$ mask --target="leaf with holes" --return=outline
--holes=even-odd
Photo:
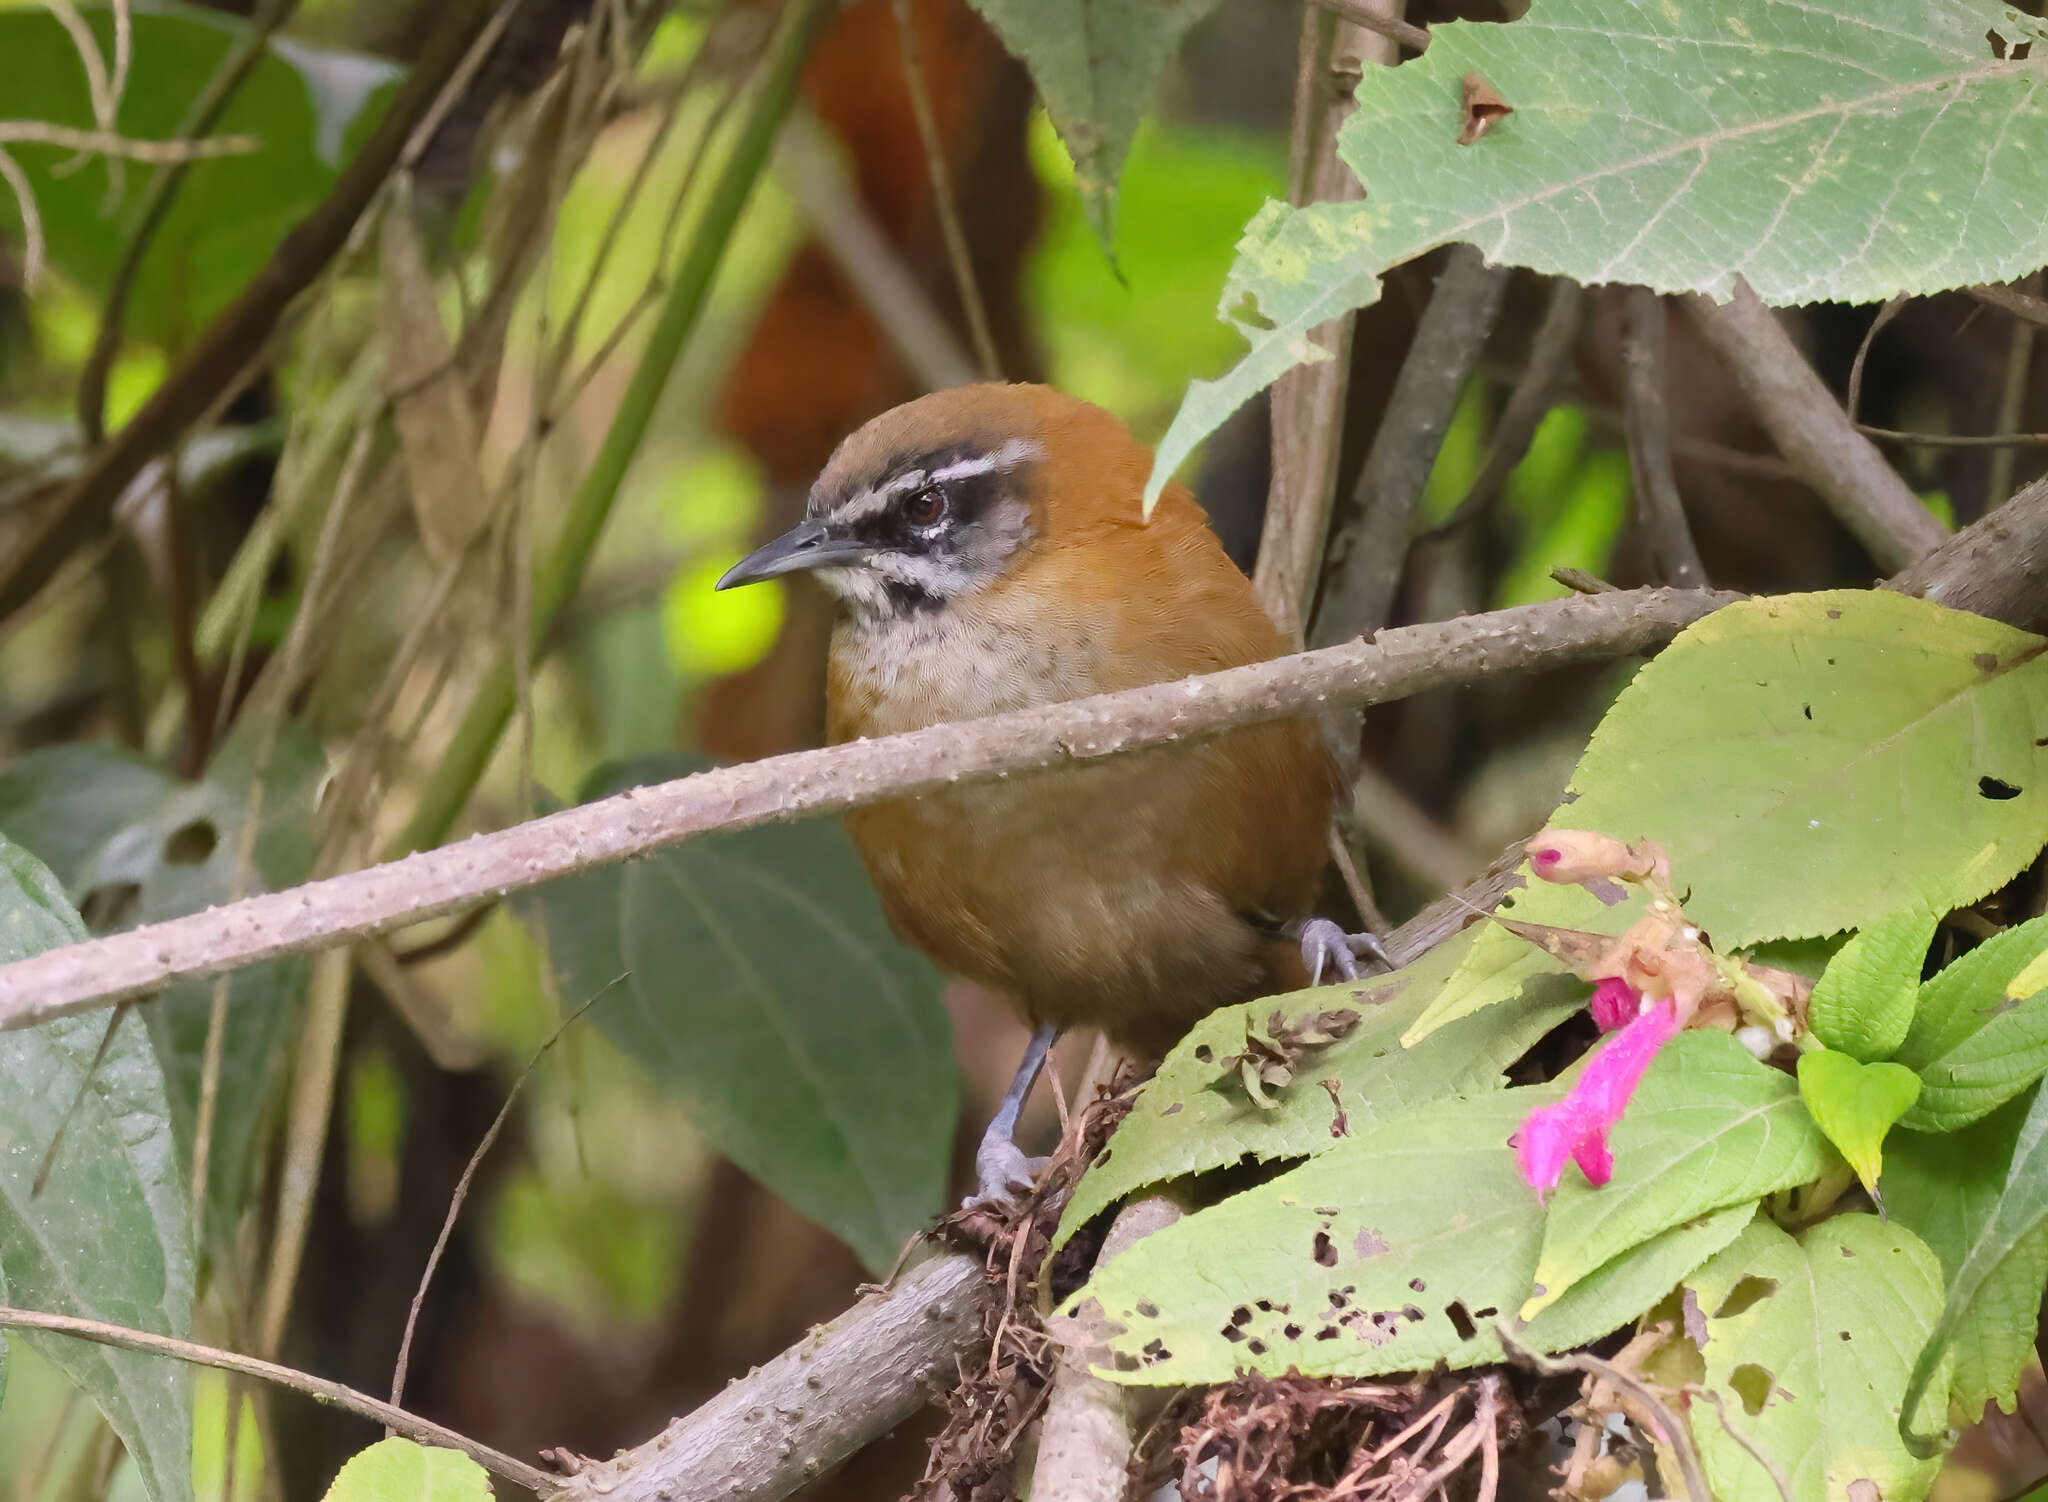
[[[1921,1131],[1949,1131],[1976,1120],[2021,1091],[2048,1070],[2048,988],[2012,995],[2020,978],[2048,946],[2048,918],[2038,918],[1996,935],[1922,985],[1914,1024],[1897,1052],[1898,1061],[1916,1070],[1924,1081],[1921,1097],[1903,1123]]]
[[[489,1475],[477,1462],[461,1452],[444,1448],[423,1446],[409,1439],[393,1436],[372,1445],[352,1456],[343,1466],[323,1498],[323,1502],[490,1502],[493,1494]]]
[[[192,163],[136,277],[127,324],[135,337],[174,346],[188,340],[260,270],[283,237],[327,192],[359,133],[400,71],[384,59],[279,39],[270,43],[222,115],[215,135],[251,137],[256,150]],[[122,254],[153,165],[91,157],[78,167],[68,148],[11,142],[39,209],[53,266],[96,295],[105,293]],[[131,64],[116,116],[119,133],[146,142],[174,139],[193,102],[247,23],[192,5],[134,7]],[[0,6],[0,54],[8,58],[7,118],[89,130],[95,127],[87,74],[73,39],[49,9]],[[113,58],[111,6],[79,5],[102,59]],[[20,214],[12,193],[0,192],[0,223],[18,245]]]
[[[1832,1050],[1815,1050],[1801,1055],[1796,1068],[1800,1094],[1815,1121],[1853,1169],[1866,1190],[1882,1205],[1878,1184],[1886,1134],[1918,1097],[1922,1085],[1918,1076],[1900,1064],[1881,1062],[1866,1065],[1850,1055]]]
[[[1867,1062],[1889,1058],[1903,1041],[1912,1022],[1923,967],[1938,919],[1929,908],[1911,907],[1882,917],[1855,934],[1836,954],[1818,980],[1809,1001],[1809,1022],[1813,1031],[1828,1047]]]
[[[1757,1061],[1728,1035],[1717,1031],[1687,1031],[1671,1041],[1655,1059],[1610,1140],[1615,1165],[1611,1182],[1596,1188],[1570,1170],[1551,1197],[1533,1293],[1520,1312],[1529,1319],[1610,1259],[1673,1225],[1726,1205],[1742,1203],[1816,1179],[1838,1160],[1802,1102],[1792,1078]]]
[[[1506,1140],[1527,1110],[1559,1095],[1549,1085],[1436,1102],[1374,1125],[1303,1166],[1148,1237],[1100,1270],[1065,1306],[1053,1329],[1086,1350],[1103,1374],[1131,1384],[1179,1384],[1228,1380],[1238,1370],[1357,1376],[1498,1361],[1502,1355],[1494,1324],[1527,1296],[1540,1245],[1544,1213],[1521,1180]],[[1576,1346],[1615,1329],[1656,1303],[1693,1267],[1738,1234],[1753,1208],[1742,1204],[1671,1229],[1591,1276],[1522,1333],[1526,1341],[1551,1351]]]
[[[129,1016],[108,1036],[112,1012],[91,1012],[0,1035],[0,1196],[0,1284],[14,1305],[177,1336],[189,1335],[195,1277],[185,1185],[172,1127],[164,1075],[138,1019]],[[190,1502],[192,1409],[189,1368],[162,1358],[113,1350],[62,1335],[22,1333],[95,1404],[124,1443],[153,1502]],[[85,938],[85,929],[50,871],[25,850],[0,837],[0,964]],[[54,1142],[47,1180],[37,1193],[36,1178]]]
[[[1843,1214],[1814,1225],[1796,1239],[1763,1217],[1686,1281],[1704,1318],[1704,1386],[1719,1397],[1719,1409],[1696,1398],[1688,1407],[1690,1425],[1715,1497],[1731,1502],[1775,1502],[1781,1494],[1770,1473],[1745,1447],[1743,1439],[1770,1458],[1797,1499],[1858,1496],[1851,1483],[1868,1481],[1873,1496],[1904,1501],[1924,1495],[1939,1462],[1915,1457],[1900,1442],[1897,1427],[1910,1366],[1942,1308],[1940,1263],[1911,1231],[1868,1214]]]
[[[1955,1133],[1937,1135],[1900,1131],[1888,1142],[1885,1181],[1887,1212],[1894,1221],[1919,1235],[1939,1257],[1951,1287],[1981,1232],[1990,1225],[2006,1185],[2015,1142],[2031,1101],[2020,1097]],[[1966,1424],[1976,1422],[1989,1402],[2013,1413],[2020,1379],[2034,1356],[2034,1329],[2048,1274],[2048,1223],[2011,1237],[1997,1248],[1964,1308],[1958,1309],[1949,1340],[1954,1362],[1950,1390]]]
[[[688,1104],[722,1151],[789,1202],[845,1239],[871,1267],[885,1268],[941,1205],[958,1107],[958,1080],[936,974],[891,936],[856,853],[836,824],[775,825],[700,841],[544,886],[519,911],[547,939],[564,996],[574,1001],[619,983],[591,1016],[612,1041]],[[648,757],[601,771],[583,791],[583,801],[704,769],[699,758]]]
[[[109,932],[196,912],[248,892],[279,889],[305,879],[313,861],[312,814],[325,763],[318,741],[300,727],[285,726],[256,796],[254,726],[222,747],[202,782],[189,783],[105,743],[56,746],[29,753],[0,774],[0,833],[34,851],[50,865],[97,932]],[[206,1233],[215,1242],[231,1234],[243,1209],[265,1146],[260,1127],[278,1096],[310,968],[305,957],[291,956],[235,970],[227,978],[228,1007],[207,1201]],[[138,1014],[164,1065],[182,1148],[189,1160],[215,979],[177,982]],[[255,810],[251,872],[239,876],[250,810]]]
[[[1386,270],[1446,242],[1472,242],[1490,260],[1591,282],[1628,282],[1725,298],[1740,275],[1768,302],[1869,301],[2015,277],[2043,264],[2035,207],[2048,196],[2048,43],[2041,23],[1988,0],[1742,0],[1652,5],[1626,0],[1535,0],[1517,22],[1437,24],[1426,55],[1393,69],[1366,69],[1339,151],[1367,190],[1362,202],[1266,207],[1248,226],[1221,302],[1252,348],[1222,380],[1195,383],[1160,448],[1149,495],[1247,398],[1316,353],[1306,334],[1324,320],[1377,301]],[[1460,144],[1463,79],[1476,72],[1514,111],[1474,143]]]
[[[1469,929],[1392,975],[1224,1008],[1200,1022],[1170,1053],[1075,1191],[1054,1241],[1055,1247],[1102,1210],[1145,1185],[1186,1174],[1225,1168],[1249,1156],[1264,1161],[1321,1154],[1363,1130],[1431,1100],[1499,1088],[1503,1071],[1541,1037],[1585,1005],[1585,984],[1560,975],[1535,975],[1516,1003],[1466,1023],[1447,1026],[1416,1049],[1403,1049],[1399,1038],[1441,987],[1471,942]],[[1267,1110],[1251,1100],[1225,1061],[1243,1047],[1246,1027],[1263,1027],[1274,1009],[1292,1014],[1333,1008],[1356,1010],[1361,1020],[1346,1036],[1315,1052]]]
[[[1162,75],[1187,32],[1217,6],[1218,0],[969,0],[1012,53],[1027,65],[1051,120],[1074,162],[1076,183],[1092,226],[1106,250],[1113,250],[1117,187],[1133,137]]]
[[[1816,936],[1863,925],[1910,906],[1944,912],[1996,890],[2037,856],[2048,829],[2048,641],[1992,621],[1886,591],[1837,591],[1742,601],[1695,623],[1638,673],[1612,706],[1580,761],[1556,822],[1630,840],[1652,836],[1665,846],[1689,915],[1724,953],[1764,940]],[[1580,888],[1530,881],[1502,910],[1527,922],[1618,933],[1630,909],[1607,909]],[[1497,928],[1479,934],[1454,986],[1499,964],[1523,942]]]

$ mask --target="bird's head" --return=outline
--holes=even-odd
[[[979,384],[940,391],[885,412],[844,440],[811,489],[803,522],[736,563],[716,584],[721,589],[801,571],[812,572],[854,618],[875,621],[940,610],[1010,574],[1055,531],[1073,532],[1074,503],[1064,500],[1078,449],[1089,492],[1100,494],[1104,485],[1126,499],[1132,522],[1147,457],[1117,420],[1098,408],[1040,386]]]

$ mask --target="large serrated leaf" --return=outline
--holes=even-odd
[[[2048,195],[2048,104],[2041,89],[2048,51],[2041,23],[1987,0],[1665,0],[1537,0],[1511,25],[1463,22],[1433,27],[1428,53],[1393,70],[1368,70],[1340,139],[1341,154],[1367,188],[1362,203],[1269,206],[1249,226],[1222,302],[1252,341],[1247,357],[1221,381],[1196,382],[1159,451],[1152,491],[1245,399],[1314,352],[1305,333],[1323,320],[1377,300],[1384,271],[1437,245],[1467,240],[1494,260],[1589,282],[1629,282],[1725,297],[1739,274],[1768,302],[1868,301],[2023,275],[2044,261],[2036,208]],[[1476,71],[1515,111],[1471,145],[1460,145],[1461,79]]]
[[[1106,250],[1113,247],[1117,187],[1132,140],[1162,75],[1188,30],[1214,9],[1219,0],[969,0],[1013,54],[1026,63],[1052,122],[1074,162],[1075,180],[1090,222]]]
[[[77,905],[104,914],[102,932],[182,916],[254,891],[281,889],[308,876],[313,858],[312,819],[316,788],[326,768],[320,745],[304,728],[286,725],[270,753],[261,796],[252,803],[255,727],[223,746],[202,782],[187,783],[116,747],[102,743],[53,746],[20,757],[0,777],[0,831],[47,861]],[[310,965],[303,957],[290,956],[233,971],[227,978],[228,1007],[207,1199],[207,1232],[215,1244],[233,1233],[264,1146],[259,1126],[281,1087]],[[214,978],[175,983],[139,1014],[166,1070],[175,1125],[189,1159]],[[257,811],[250,872],[238,876],[251,806]]]
[[[1939,1461],[1913,1457],[1900,1442],[1896,1426],[1913,1360],[1942,1307],[1940,1264],[1932,1252],[1907,1229],[1866,1214],[1845,1214],[1821,1222],[1797,1240],[1761,1216],[1736,1241],[1686,1280],[1705,1318],[1705,1384],[1720,1396],[1721,1413],[1696,1400],[1688,1408],[1691,1428],[1716,1499],[1722,1502],[1780,1502],[1779,1486],[1742,1441],[1770,1456],[1797,1498],[1856,1498],[1852,1483],[1866,1482],[1872,1496],[1906,1502],[1924,1495]]]
[[[1918,1071],[1923,1081],[1921,1097],[1902,1121],[1913,1130],[1950,1131],[1974,1121],[2025,1089],[2048,1068],[2048,989],[2015,998],[2008,994],[2016,980],[2048,946],[2048,918],[2038,918],[1997,935],[1941,971],[1921,988],[1913,1025],[1897,1051],[1898,1061]]]
[[[1226,1381],[1239,1369],[1354,1376],[1423,1369],[1441,1360],[1457,1368],[1501,1359],[1494,1320],[1509,1315],[1531,1286],[1545,1213],[1521,1179],[1506,1140],[1527,1111],[1559,1095],[1555,1086],[1498,1092],[1425,1106],[1377,1125],[1304,1166],[1156,1233],[1114,1260],[1069,1301],[1065,1329],[1089,1344],[1103,1374],[1136,1384]],[[1738,1234],[1753,1208],[1742,1204],[1671,1230],[1604,1268],[1522,1331],[1522,1340],[1548,1351],[1593,1340],[1647,1310],[1693,1267]]]
[[[543,923],[564,995],[581,1000],[618,983],[591,1017],[616,1044],[686,1102],[722,1151],[800,1210],[843,1237],[871,1267],[888,1267],[905,1242],[941,1207],[958,1107],[958,1079],[936,973],[891,936],[857,855],[836,824],[776,825],[687,845],[541,887],[521,912]],[[582,793],[586,800],[703,769],[701,760],[666,755],[601,770]]]
[[[172,1336],[189,1335],[195,1274],[184,1182],[173,1134],[163,1072],[137,1019],[117,1028],[94,1068],[110,1014],[90,1013],[0,1036],[0,1206],[0,1279],[8,1299],[21,1307],[87,1318]],[[124,1443],[153,1502],[190,1502],[192,1413],[189,1370],[183,1364],[49,1334],[23,1335],[94,1402]],[[85,938],[85,930],[52,874],[28,852],[0,837],[0,964]],[[40,1194],[34,1178],[61,1124],[65,1135]]]
[[[1559,825],[1663,843],[1689,915],[1724,953],[1767,939],[1809,937],[1857,927],[1909,906],[1944,912],[1996,890],[2030,862],[2048,839],[2048,641],[1985,619],[1886,591],[1835,591],[1743,601],[1696,622],[1635,676],[1602,721],[1554,818]],[[1581,889],[1532,881],[1510,901],[1513,916],[1526,922],[1618,932],[1628,909],[1605,909]],[[1462,974],[1484,974],[1523,942],[1498,928],[1476,938]]]
[[[1814,987],[1808,1006],[1810,1027],[1827,1046],[1867,1063],[1889,1058],[1902,1042],[1912,1022],[1922,969],[1938,918],[1931,910],[1912,908],[1876,920],[1852,937],[1832,959]]]
[[[1079,1186],[1061,1221],[1055,1247],[1100,1211],[1140,1187],[1180,1175],[1223,1168],[1248,1156],[1262,1161],[1318,1155],[1352,1135],[1434,1099],[1498,1087],[1504,1071],[1539,1038],[1584,1005],[1584,984],[1559,975],[1536,975],[1515,1005],[1467,1022],[1448,1025],[1418,1047],[1403,1049],[1401,1036],[1433,998],[1470,944],[1469,929],[1393,975],[1225,1008],[1204,1019],[1170,1053]],[[1276,1008],[1291,1017],[1327,1009],[1353,1009],[1361,1016],[1355,1031],[1308,1057],[1268,1109],[1253,1101],[1226,1060],[1243,1048],[1246,1025],[1262,1027]],[[1337,1083],[1334,1100],[1322,1080]]]
[[[1730,1204],[1746,1203],[1817,1178],[1836,1161],[1832,1147],[1809,1115],[1790,1076],[1761,1064],[1724,1032],[1691,1030],[1680,1034],[1658,1055],[1610,1139],[1615,1164],[1611,1183],[1596,1188],[1570,1172],[1553,1193],[1535,1277],[1536,1290],[1520,1312],[1529,1319],[1600,1266],[1671,1226]]]
[[[2031,1102],[2017,1098],[1979,1121],[1952,1134],[1896,1133],[1888,1144],[1884,1182],[1887,1210],[1893,1220],[1918,1234],[1940,1258],[1946,1277],[1952,1284],[1982,1229],[1988,1226],[2004,1190],[2015,1141]],[[1954,1323],[1949,1340],[1954,1359],[1951,1389],[1963,1425],[1976,1423],[1990,1402],[2013,1413],[2020,1379],[2034,1355],[2033,1336],[2044,1284],[2048,1282],[2048,1226],[2039,1226],[2012,1239],[1998,1253]]]

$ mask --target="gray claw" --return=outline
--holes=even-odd
[[[963,1200],[962,1209],[1016,1202],[1029,1193],[1038,1174],[1049,1160],[1045,1157],[1029,1157],[1008,1138],[985,1138],[979,1146],[976,1156],[978,1187],[976,1193]]]
[[[1311,985],[1320,985],[1326,964],[1344,981],[1356,980],[1362,975],[1356,956],[1363,954],[1390,971],[1393,967],[1389,957],[1377,937],[1369,932],[1349,934],[1332,920],[1316,917],[1301,922],[1298,938],[1304,963],[1311,973]]]

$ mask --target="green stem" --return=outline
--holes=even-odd
[[[529,641],[536,660],[547,650],[558,615],[575,592],[684,345],[699,320],[720,263],[795,96],[801,65],[817,32],[836,9],[835,0],[790,0],[761,84],[708,201],[692,243],[667,292],[663,310],[598,455],[575,498],[551,550],[535,571]],[[491,670],[427,783],[412,818],[385,855],[387,859],[442,843],[490,761],[516,706],[514,663],[509,650]]]

